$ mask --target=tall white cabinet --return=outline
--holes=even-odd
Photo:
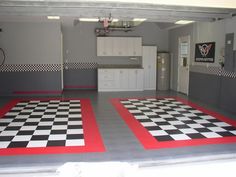
[[[143,46],[142,49],[142,59],[144,71],[144,90],[156,90],[156,77],[157,59],[157,47],[155,46]]]

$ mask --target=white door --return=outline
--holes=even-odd
[[[180,92],[188,95],[189,85],[189,73],[190,55],[190,36],[183,36],[185,37],[180,37],[179,40],[178,49],[179,47],[178,58],[178,92]]]

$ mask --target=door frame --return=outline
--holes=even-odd
[[[190,36],[191,35],[186,35],[184,36],[180,36],[178,39],[178,71],[177,86],[177,91],[180,92],[180,81],[179,83],[180,79],[180,56],[181,58],[180,51],[180,45],[182,41],[187,41],[188,43],[188,52],[187,59],[188,57],[187,64],[188,77],[187,84],[187,93],[185,94],[189,95],[189,79],[190,69],[189,71],[190,66],[190,62],[191,58],[190,60],[191,53],[190,55],[191,50],[190,46],[191,48],[190,41],[191,43]]]

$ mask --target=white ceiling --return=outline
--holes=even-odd
[[[91,1],[93,0],[59,0],[0,0],[0,21],[12,19],[22,19],[35,20],[44,19],[48,15],[58,15],[64,18],[93,17],[108,17],[110,13],[113,18],[117,18],[121,20],[127,21],[133,18],[147,18],[147,21],[172,23],[179,20],[208,21],[213,21],[226,18],[230,18],[236,14],[236,0],[199,0],[195,1],[191,0],[158,0],[121,0],[117,1],[113,0]],[[207,7],[199,7],[204,5],[209,6]],[[210,6],[214,6],[214,8],[208,8]]]

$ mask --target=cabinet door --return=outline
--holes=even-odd
[[[157,50],[156,46],[143,46],[143,51],[142,55],[143,55],[142,61],[143,59],[144,75],[144,89],[147,90],[155,90],[156,88],[156,64],[157,66],[156,59],[156,54]]]
[[[137,74],[138,74],[137,70],[133,69],[129,69],[128,77],[129,83],[129,90],[136,90],[137,86]]]
[[[113,40],[113,56],[126,56],[127,52],[127,47],[126,38],[120,37],[114,37]]]
[[[129,38],[125,37],[120,40],[122,41],[121,44],[122,45],[121,48],[122,52],[121,56],[129,56],[128,53],[128,48],[129,48],[128,44]]]
[[[143,75],[144,77],[143,73],[143,69],[138,69],[137,72],[137,78],[136,76],[137,82],[137,90],[138,90],[142,91],[144,88],[144,80]]]
[[[142,56],[142,38],[133,38],[133,56]]]
[[[98,75],[100,80],[114,80],[115,78],[115,73],[113,69],[99,69],[98,71]]]
[[[129,72],[128,74],[128,69],[120,69],[119,71],[120,79],[119,77],[120,81],[120,90],[124,90],[124,91],[128,89],[129,87],[129,82],[128,78],[129,80],[128,76]]]
[[[104,50],[104,56],[112,56],[113,54],[113,38],[109,37],[104,37],[103,41],[104,39],[104,47],[103,52]]]
[[[127,42],[126,40],[127,46],[127,56],[135,56],[134,47],[134,42],[133,38],[127,38]]]
[[[149,47],[143,46],[142,56],[142,60],[144,71],[144,89],[149,89],[150,85],[150,73],[149,69],[150,71],[149,56],[150,58],[149,53]]]
[[[150,89],[156,90],[156,76],[157,60],[157,51],[156,47],[150,47],[149,50],[150,59],[149,64],[150,68],[149,72],[150,80]]]
[[[113,41],[111,37],[97,37],[97,56],[112,56],[113,52]]]
[[[104,54],[104,42],[103,37],[97,37],[97,56],[103,56]]]
[[[119,83],[120,78],[118,69],[98,69],[98,91],[113,91],[118,90],[120,86],[120,81]]]

